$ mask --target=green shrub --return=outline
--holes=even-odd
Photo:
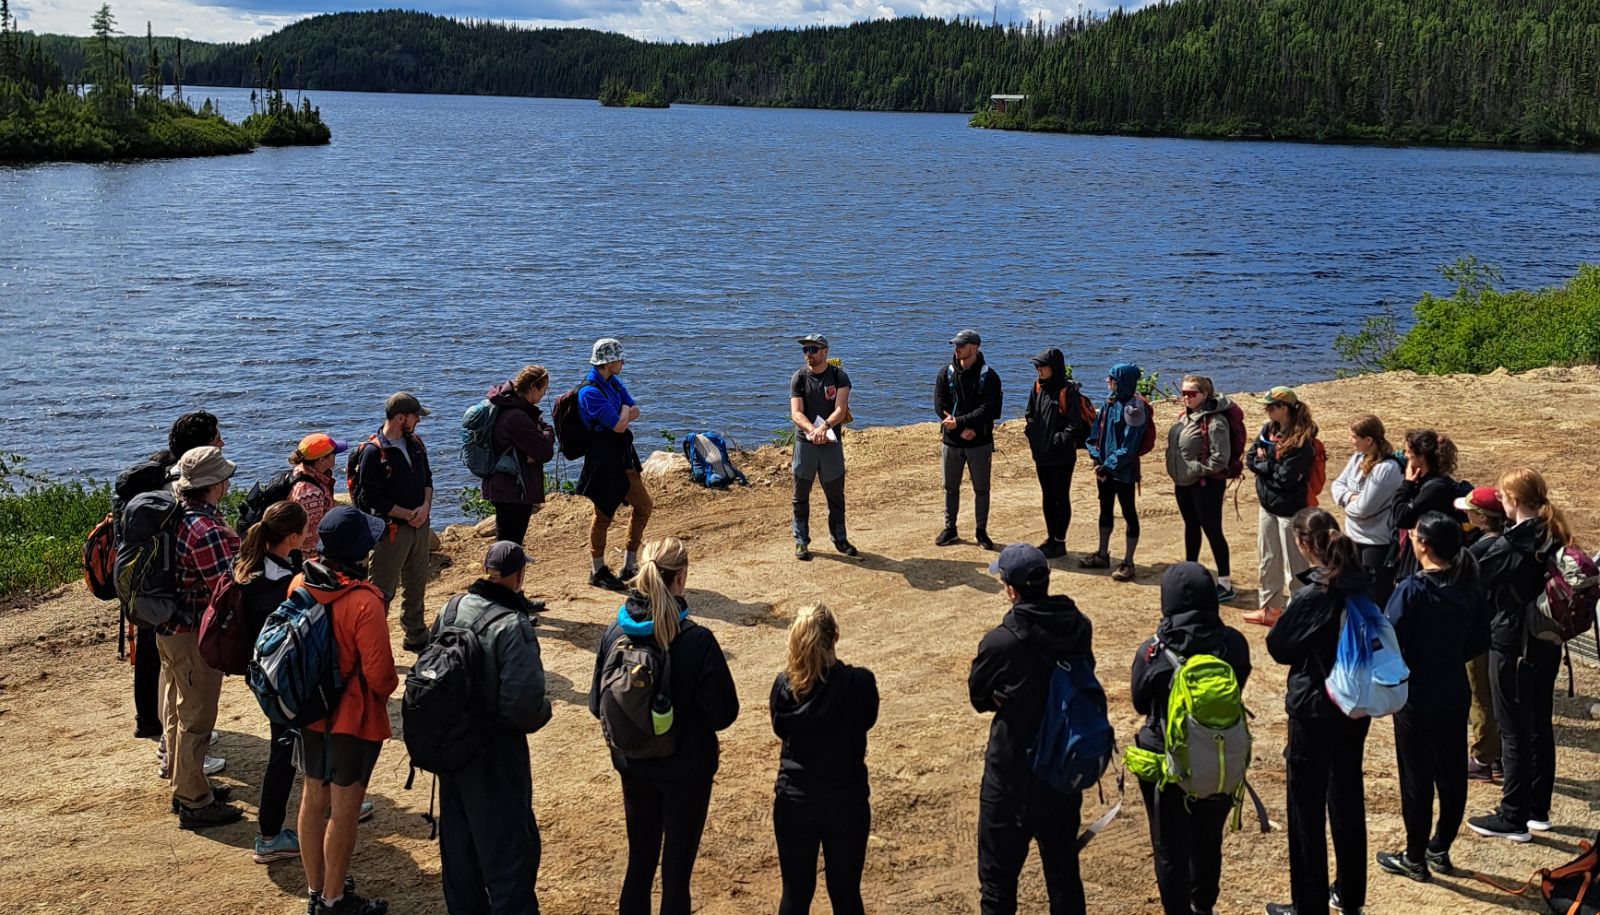
[[[494,505],[482,497],[480,487],[474,484],[463,487],[459,492],[459,505],[462,511],[474,522],[483,520],[496,514]]]
[[[88,532],[110,511],[110,489],[106,484],[48,482],[27,472],[17,455],[0,455],[0,598],[50,588],[81,576],[82,549]]]

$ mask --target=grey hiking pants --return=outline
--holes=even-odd
[[[941,447],[941,462],[945,497],[944,528],[955,529],[959,510],[961,481],[964,467],[969,470],[972,484],[976,530],[986,531],[990,504],[990,485],[993,443],[968,447],[954,447],[943,443]]]
[[[442,881],[447,908],[452,915],[539,915],[535,886],[541,855],[541,840],[531,804],[531,774],[526,735],[496,730],[486,748],[464,770],[439,776],[440,803],[439,834]]]

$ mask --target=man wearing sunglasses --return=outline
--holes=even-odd
[[[977,331],[966,328],[951,339],[952,359],[936,376],[934,406],[941,423],[942,437],[941,457],[945,498],[944,525],[935,542],[940,547],[958,542],[956,525],[960,499],[960,486],[964,467],[970,471],[974,499],[975,541],[984,550],[994,550],[994,545],[987,532],[994,424],[1001,414],[1002,394],[999,376],[985,362],[980,350],[981,338]]]
[[[829,532],[837,551],[853,558],[860,552],[846,539],[844,481],[845,468],[842,447],[842,426],[847,415],[851,382],[842,368],[829,362],[827,338],[818,332],[798,338],[805,364],[793,375],[790,392],[791,417],[796,429],[792,465],[793,481],[793,531],[796,560],[810,561],[809,542],[810,496],[814,480],[820,478],[827,503]]]

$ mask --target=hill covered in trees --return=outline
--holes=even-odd
[[[714,44],[640,42],[620,35],[580,29],[530,29],[399,11],[331,14],[307,19],[249,44],[184,46],[187,79],[193,84],[251,86],[257,58],[284,61],[288,84],[323,89],[595,98],[603,83],[661,87],[669,102],[971,113],[979,126],[1108,133],[1519,144],[1576,147],[1600,147],[1600,0],[1175,0],[1134,11],[1040,27],[903,17],[839,27],[776,29]],[[985,110],[991,92],[1021,92],[1029,98],[1003,116]],[[79,46],[45,35],[41,43],[69,73]]]

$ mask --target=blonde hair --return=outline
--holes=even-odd
[[[1561,546],[1576,545],[1572,530],[1563,512],[1550,503],[1546,481],[1538,471],[1528,467],[1518,467],[1503,472],[1497,482],[1503,503],[1507,496],[1519,505],[1535,509],[1545,526],[1547,537]]]
[[[512,381],[513,390],[519,395],[526,396],[531,390],[547,388],[548,383],[548,373],[543,367],[536,365],[528,365],[519,371]]]
[[[1205,400],[1209,400],[1215,396],[1215,390],[1212,380],[1207,376],[1195,374],[1189,374],[1182,377],[1180,384],[1192,384],[1200,390]]]
[[[788,632],[786,672],[791,692],[796,699],[803,699],[824,676],[825,669],[835,661],[834,647],[838,637],[838,626],[835,617],[825,605],[819,603],[802,608],[797,614]]]
[[[688,553],[684,544],[676,538],[666,537],[652,542],[645,546],[639,570],[634,582],[636,588],[649,602],[652,614],[654,637],[663,650],[668,649],[680,630],[680,610],[676,596],[670,590],[670,583],[687,569]]]

